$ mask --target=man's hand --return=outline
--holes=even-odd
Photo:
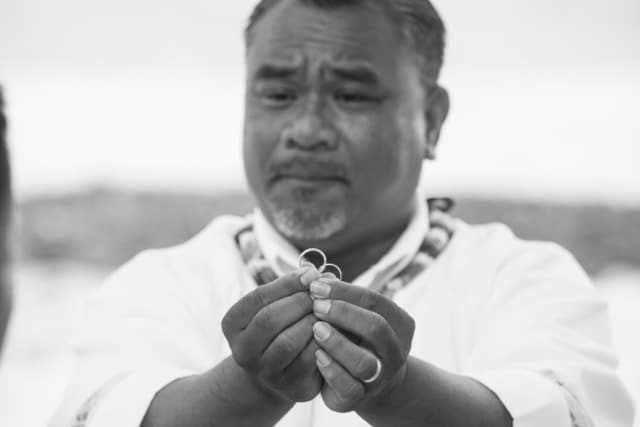
[[[321,349],[316,352],[316,363],[325,381],[321,391],[325,404],[334,411],[345,412],[375,403],[379,399],[383,399],[399,384],[404,380],[407,361],[415,328],[415,322],[409,315],[392,301],[376,292],[365,288],[356,287],[337,280],[324,278],[313,282],[310,287],[311,293],[316,299],[313,307],[315,315],[322,320],[313,325],[314,336]],[[373,377],[377,369],[377,359],[381,364],[382,368],[378,378],[369,384],[363,381]],[[356,335],[358,343],[345,336],[346,333]]]
[[[323,380],[315,366],[315,353],[318,348],[312,337],[312,326],[316,320],[312,310],[313,303],[308,290],[310,283],[320,277],[318,271],[314,268],[307,267],[277,279],[270,283],[259,287],[244,297],[231,307],[222,320],[223,332],[231,347],[233,359],[261,385],[289,401],[298,402],[310,400],[319,393]]]

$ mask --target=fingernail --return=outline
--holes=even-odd
[[[313,306],[314,312],[317,314],[322,315],[326,315],[329,311],[331,307],[331,302],[327,300],[315,300]]]
[[[331,363],[331,359],[330,358],[323,350],[319,349],[320,350],[317,350],[315,354],[316,358],[316,362],[318,366],[324,368],[326,367]]]
[[[309,287],[309,286],[313,281],[318,279],[320,277],[320,273],[314,268],[316,267],[309,267],[300,277],[300,281],[303,286],[305,287]]]
[[[313,281],[310,286],[310,290],[313,295],[314,296],[318,298],[325,298],[329,296],[331,289],[331,287],[327,284],[323,282],[319,281]]]
[[[329,338],[331,332],[330,328],[326,323],[322,322],[316,322],[313,327],[314,337],[315,337],[317,341],[324,341]]]

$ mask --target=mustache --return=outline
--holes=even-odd
[[[272,163],[269,168],[269,175],[272,180],[283,177],[314,178],[321,178],[342,180],[348,182],[348,175],[346,166],[341,162],[331,159],[323,159],[303,157],[297,156]]]

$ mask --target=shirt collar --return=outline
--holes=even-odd
[[[391,248],[380,260],[365,271],[354,280],[353,284],[359,286],[370,286],[375,282],[391,279],[398,272],[408,265],[420,248],[429,227],[428,210],[427,203],[417,191],[414,201],[413,214],[408,226]],[[279,276],[287,273],[296,269],[299,255],[299,251],[274,229],[260,210],[256,209],[253,216],[254,230],[256,238],[266,260]]]

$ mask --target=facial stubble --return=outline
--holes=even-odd
[[[292,203],[269,198],[267,202],[274,224],[278,231],[286,237],[292,239],[300,241],[314,241],[327,239],[344,229],[347,221],[347,214],[344,206],[337,205],[325,205],[312,201],[299,201]]]

